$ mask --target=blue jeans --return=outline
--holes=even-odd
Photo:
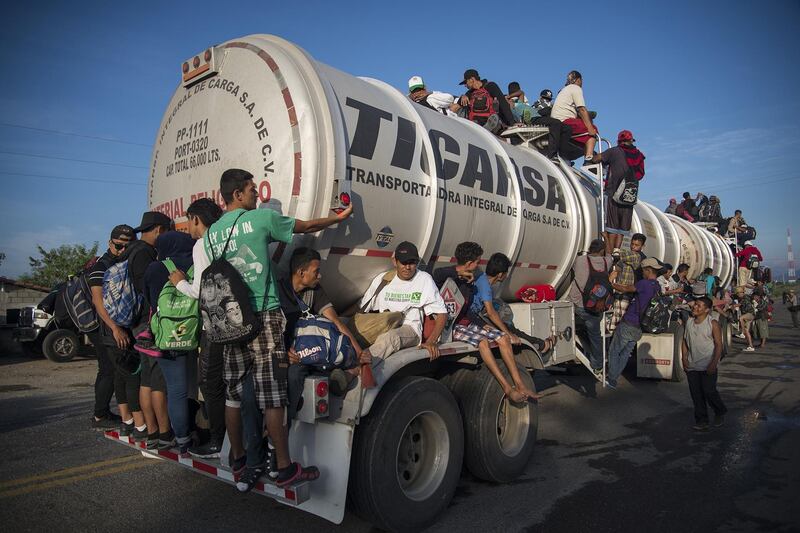
[[[641,338],[642,332],[639,327],[633,326],[622,320],[618,325],[614,332],[610,345],[608,355],[608,369],[607,380],[611,385],[616,386],[618,379],[626,365],[628,359],[637,343]]]
[[[167,404],[170,421],[179,443],[183,443],[188,440],[190,431],[190,415],[188,399],[187,356],[182,353],[173,360],[165,358],[158,359],[158,364],[164,377],[167,387]]]
[[[244,443],[246,451],[246,466],[250,468],[263,467],[266,461],[266,452],[264,444],[264,414],[257,404],[252,373],[248,372],[244,377],[242,383],[241,402],[240,406],[243,429]]]
[[[576,322],[584,327],[586,331],[586,336],[588,339],[588,346],[585,346],[587,355],[593,369],[598,370],[602,369],[603,365],[602,356],[602,350],[601,321],[602,315],[597,315],[590,313],[580,306],[575,306],[575,313]]]

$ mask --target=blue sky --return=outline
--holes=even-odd
[[[776,272],[786,269],[786,228],[791,227],[800,242],[800,173],[797,169],[800,152],[800,75],[798,69],[800,5],[797,1],[727,2],[569,2],[569,13],[554,3],[550,21],[542,5],[488,8],[485,2],[430,4],[369,2],[195,2],[164,7],[155,1],[118,6],[113,2],[38,2],[10,4],[0,20],[0,62],[3,72],[0,95],[0,252],[7,254],[0,275],[13,277],[27,271],[27,258],[38,244],[49,247],[65,243],[105,243],[111,227],[119,223],[137,224],[146,205],[146,178],[152,142],[167,103],[178,82],[180,62],[209,45],[251,33],[273,33],[297,43],[318,60],[354,75],[373,76],[404,90],[409,76],[420,73],[430,88],[457,94],[463,70],[473,67],[503,87],[515,80],[531,95],[546,87],[558,91],[569,69],[582,71],[588,107],[598,111],[597,126],[608,139],[621,129],[631,129],[647,159],[647,172],[640,197],[660,207],[685,190],[720,195],[725,214],[738,207],[759,231],[757,243]]]

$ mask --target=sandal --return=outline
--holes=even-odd
[[[299,463],[295,462],[285,469],[282,469],[276,481],[276,485],[282,488],[292,484],[304,481],[312,481],[318,479],[320,475],[319,469],[315,466],[302,467]]]

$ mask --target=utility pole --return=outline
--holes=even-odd
[[[792,245],[791,237],[790,228],[787,228],[787,247],[788,269],[788,283],[792,284],[796,282],[795,266]]]

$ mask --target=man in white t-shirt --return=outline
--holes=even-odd
[[[416,103],[423,106],[441,113],[452,116],[457,116],[456,114],[460,107],[455,101],[455,97],[451,94],[434,91],[428,91],[421,76],[414,76],[409,79],[409,98]]]
[[[582,77],[579,72],[573,70],[568,74],[565,87],[559,92],[555,100],[550,116],[571,127],[573,140],[585,145],[585,159],[588,164],[592,159],[598,133],[587,110],[582,89]]]
[[[387,331],[379,336],[373,345],[362,351],[361,364],[371,362],[372,357],[385,358],[402,349],[421,345],[429,351],[431,361],[439,356],[438,342],[445,325],[447,314],[447,308],[432,277],[426,272],[418,270],[419,256],[416,246],[409,242],[402,242],[397,247],[392,261],[395,268],[395,277],[381,288],[380,286],[385,274],[381,274],[375,277],[362,299],[360,306],[364,311],[383,311],[401,312],[405,315],[403,324],[398,328]],[[427,315],[435,315],[435,326],[429,338],[422,342],[423,330],[423,318]]]

